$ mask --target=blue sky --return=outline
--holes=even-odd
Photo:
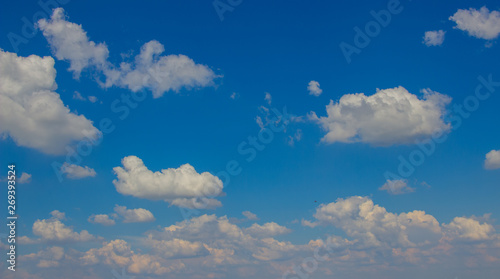
[[[309,278],[357,278],[370,274],[379,278],[411,278],[414,269],[431,278],[498,278],[500,257],[499,208],[500,149],[497,110],[500,88],[498,39],[500,32],[500,7],[496,1],[359,1],[347,4],[322,1],[209,1],[197,3],[183,1],[112,2],[54,1],[49,10],[28,1],[4,3],[0,20],[0,109],[0,161],[6,172],[0,176],[6,184],[7,164],[17,165],[18,271],[10,272],[3,260],[1,278],[67,278],[76,271],[78,278],[108,278],[111,270],[124,270],[137,278],[301,278],[296,268],[309,257],[317,263]],[[316,248],[329,247],[326,243],[338,245],[325,262],[314,257]],[[401,157],[415,169],[408,174],[400,172]],[[348,44],[359,52],[345,56],[341,46]],[[361,47],[356,27],[370,40]],[[381,26],[372,15],[390,16]],[[419,141],[435,146],[425,154]],[[7,199],[7,190],[1,192],[2,206]],[[79,160],[67,153],[75,149]],[[411,164],[420,155],[422,163]],[[88,143],[88,135],[99,143]],[[91,152],[80,148],[91,145]]]

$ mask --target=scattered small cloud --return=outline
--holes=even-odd
[[[287,141],[290,146],[294,146],[295,144],[295,142],[299,142],[302,138],[303,133],[301,129],[297,129],[293,136],[288,136],[288,140]]]
[[[22,184],[26,183],[30,183],[31,181],[32,175],[25,172],[22,172],[21,175],[18,180],[18,183]]]
[[[73,95],[73,99],[84,101],[86,100],[81,94],[80,92],[76,91],[74,91]]]
[[[271,105],[272,101],[272,97],[270,93],[266,92],[265,95],[265,102],[266,100],[268,104]]]
[[[242,212],[242,215],[246,217],[249,220],[259,220],[259,219],[256,214],[253,213],[249,211],[246,211]]]
[[[403,179],[399,180],[387,180],[385,184],[378,189],[382,191],[387,191],[389,194],[394,195],[399,195],[404,194],[411,193],[415,191],[415,188],[408,186],[408,181]]]
[[[239,98],[240,94],[236,92],[233,92],[230,96],[230,98],[234,100],[238,98]]]
[[[93,177],[97,176],[95,170],[87,166],[82,167],[74,164],[70,164],[66,162],[65,162],[61,168],[61,170],[60,168],[61,173],[65,174],[67,178],[74,179],[80,179],[88,177]]]
[[[92,214],[88,219],[88,220],[90,223],[99,224],[106,226],[111,226],[116,224],[115,220],[111,219],[109,215],[105,214]]]
[[[486,154],[486,158],[484,164],[485,169],[490,170],[499,169],[500,167],[500,150],[492,150]]]
[[[152,213],[148,210],[142,208],[132,209],[128,209],[124,206],[122,206],[116,205],[114,209],[114,210],[119,216],[123,218],[123,223],[134,223],[147,222],[151,222],[155,221],[155,219]]]
[[[310,95],[316,96],[316,97],[321,95],[322,93],[322,88],[321,90],[319,82],[312,80],[311,80],[308,85],[307,89],[308,89]]]
[[[445,34],[446,32],[442,30],[439,30],[435,31],[429,31],[425,32],[424,39],[423,43],[427,46],[439,46],[443,44],[445,38]]]

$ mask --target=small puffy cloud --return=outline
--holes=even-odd
[[[99,224],[106,226],[110,226],[115,225],[115,220],[111,219],[109,215],[105,214],[92,214],[88,219],[88,220],[90,223]]]
[[[41,57],[34,55],[27,57],[19,57],[16,53],[5,52],[0,49],[0,135],[9,136],[17,145],[32,148],[48,154],[63,154],[66,146],[77,141],[85,139],[85,130],[87,135],[94,138],[101,134],[93,125],[91,121],[83,116],[70,112],[69,108],[65,106],[57,93],[52,92],[58,88],[55,80],[56,74],[53,57]]]
[[[97,102],[98,101],[97,97],[93,96],[88,96],[88,100],[93,103]]]
[[[238,98],[239,97],[239,93],[235,92],[233,92],[230,96],[230,98],[234,100]]]
[[[459,9],[454,15],[449,18],[449,20],[453,21],[457,24],[455,28],[462,30],[467,32],[469,36],[472,36],[480,39],[491,40],[498,38],[500,31],[500,11],[490,11],[484,6],[478,10],[473,8],[465,9]]]
[[[246,211],[242,212],[243,217],[244,216],[249,220],[257,220],[259,219],[256,214],[253,213],[249,211]]]
[[[308,89],[310,95],[316,96],[320,96],[322,93],[322,88],[321,90],[319,82],[312,80],[308,83],[308,85],[307,89]]]
[[[477,220],[471,218],[459,217],[455,217],[451,223],[443,225],[449,235],[455,238],[475,241],[493,239],[495,230],[491,224],[485,223],[481,223]]]
[[[120,206],[116,205],[114,209],[115,212],[124,219],[123,222],[126,223],[151,222],[156,220],[153,215],[150,211],[141,208],[135,209],[128,209],[124,206]]]
[[[265,94],[265,98],[264,98],[266,102],[270,105],[271,105],[272,101],[272,97],[270,93],[266,92]]]
[[[87,166],[82,167],[74,164],[70,164],[66,161],[61,168],[61,170],[60,168],[61,173],[65,174],[67,178],[74,179],[79,179],[87,177],[93,177],[97,176],[95,170]]]
[[[446,32],[442,30],[438,30],[436,31],[429,31],[425,32],[424,37],[424,41],[423,41],[426,46],[441,46],[444,41]]]
[[[74,99],[82,101],[86,101],[88,99],[90,102],[94,103],[98,101],[98,98],[94,96],[88,96],[88,98],[83,97],[80,92],[76,91],[74,91],[73,95],[73,99]]]
[[[85,230],[82,230],[80,233],[73,231],[73,229],[65,225],[59,220],[55,218],[50,219],[37,220],[33,225],[33,233],[38,236],[40,236],[42,240],[49,241],[60,241],[81,242],[94,240],[96,238]]]
[[[328,143],[342,142],[347,143],[362,142],[380,146],[387,146],[395,144],[409,144],[423,138],[428,137],[438,130],[446,132],[450,130],[450,124],[443,121],[445,113],[445,106],[451,102],[451,98],[445,95],[427,89],[423,91],[423,98],[421,99],[410,93],[403,87],[390,88],[392,89],[378,90],[374,95],[368,96],[362,93],[343,95],[338,102],[331,101],[326,107],[327,116],[319,117],[314,112],[310,114],[310,119],[322,126],[327,132],[322,141]]]
[[[58,210],[53,210],[55,211],[50,212],[50,215],[54,216],[52,217],[59,220],[65,220],[66,218],[66,217],[65,213]]]
[[[308,220],[302,219],[301,221],[301,225],[304,226],[312,228],[317,227],[315,226],[320,225],[316,222],[313,222]]]
[[[69,61],[70,65],[69,70],[73,72],[75,77],[79,77],[82,71],[88,68],[94,69],[105,76],[106,82],[99,81],[100,85],[104,87],[119,86],[135,92],[144,89],[148,89],[152,91],[155,98],[161,97],[167,91],[177,92],[182,88],[189,89],[214,85],[214,79],[219,77],[207,66],[195,63],[192,59],[184,55],[161,55],[164,51],[164,45],[154,40],[144,44],[133,62],[122,62],[118,68],[108,61],[109,51],[105,43],[94,43],[88,37],[82,26],[68,21],[62,8],[56,8],[49,20],[41,19],[38,23],[38,27],[42,32],[51,46],[53,52],[57,59]]]
[[[292,137],[292,135],[288,136],[288,137],[287,141],[288,145],[293,146],[295,145],[295,142],[299,142],[302,139],[303,133],[301,129],[297,129],[294,134]]]
[[[175,169],[174,168],[164,169],[158,172],[153,172],[146,167],[141,159],[135,156],[129,156],[122,159],[123,167],[116,167],[113,169],[117,177],[113,182],[117,191],[122,194],[152,200],[163,200],[179,207],[192,208],[212,208],[221,206],[220,202],[212,197],[217,196],[222,193],[223,185],[222,181],[217,177],[207,172],[197,173],[193,166],[189,164],[185,164]]]
[[[32,175],[25,172],[22,172],[20,178],[19,176],[18,183],[24,184],[22,183],[27,183],[31,182]]]
[[[260,225],[255,223],[250,227],[245,229],[245,232],[255,237],[266,238],[264,237],[269,237],[277,235],[286,234],[291,232],[291,230],[283,226],[281,226],[274,222],[270,222],[268,223],[263,224],[265,225]]]
[[[415,189],[407,185],[408,181],[404,179],[400,179],[402,180],[387,180],[385,184],[378,189],[380,190],[387,191],[389,194],[396,195],[411,193],[415,191]]]
[[[486,154],[486,158],[484,164],[485,169],[491,170],[500,168],[500,150],[492,150]]]
[[[81,101],[85,101],[85,98],[82,96],[80,92],[76,91],[74,91],[73,95],[73,99],[79,100]]]

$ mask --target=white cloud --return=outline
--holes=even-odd
[[[238,98],[239,97],[239,93],[235,92],[233,92],[230,96],[230,98],[234,100]]]
[[[283,226],[281,226],[274,222],[270,222],[268,223],[263,224],[265,225],[260,225],[255,223],[250,227],[245,229],[245,232],[255,237],[268,237],[277,235],[286,234],[291,232],[291,230]]]
[[[66,217],[65,213],[58,210],[54,210],[49,214],[51,215],[56,219],[61,220],[65,220],[66,218]]]
[[[458,25],[454,28],[457,28],[468,33],[468,35],[478,38],[488,40],[492,40],[498,38],[500,31],[500,11],[490,11],[484,6],[478,10],[471,8],[467,10],[463,9],[459,9],[454,15],[449,18],[449,20],[453,21]]]
[[[97,102],[98,101],[97,97],[93,96],[88,96],[88,100],[93,103]]]
[[[243,217],[244,216],[249,220],[257,220],[259,219],[256,214],[253,213],[249,211],[246,211],[242,212]]]
[[[88,98],[83,97],[80,92],[76,91],[74,91],[73,95],[73,99],[74,99],[82,101],[86,101],[88,99],[90,102],[94,103],[98,101],[98,98],[94,96],[88,96]]]
[[[73,95],[73,99],[80,100],[80,101],[84,101],[85,99],[81,94],[80,92],[76,91],[74,91]]]
[[[272,102],[272,97],[270,93],[266,92],[265,95],[265,100],[270,106]]]
[[[115,212],[124,219],[123,222],[126,223],[150,222],[155,221],[155,219],[152,213],[148,210],[140,208],[136,209],[128,209],[124,206],[120,206],[116,205],[114,209]]]
[[[303,133],[301,129],[297,129],[294,134],[293,136],[288,136],[288,137],[287,141],[290,146],[294,146],[295,144],[295,142],[299,142],[302,138]]]
[[[164,46],[157,41],[153,40],[144,44],[133,62],[123,62],[117,68],[108,61],[109,52],[107,46],[103,43],[97,44],[89,39],[80,25],[67,21],[62,8],[56,8],[49,20],[42,19],[38,22],[38,26],[42,31],[52,48],[54,55],[60,60],[66,60],[70,62],[69,70],[74,72],[75,77],[79,77],[81,72],[87,68],[92,68],[103,74],[106,78],[105,82],[99,82],[103,87],[117,86],[127,88],[134,92],[144,89],[148,89],[152,91],[155,98],[161,97],[167,91],[177,92],[182,88],[188,89],[209,86],[213,85],[213,80],[219,77],[207,66],[195,63],[192,59],[184,55],[161,55],[164,51]]]
[[[429,241],[436,243],[442,237],[441,228],[438,221],[432,216],[427,214],[423,211],[416,210],[411,212],[398,214],[387,212],[385,208],[374,204],[372,200],[366,197],[355,196],[345,199],[337,199],[337,201],[326,205],[323,204],[318,207],[314,216],[321,224],[330,224],[340,228],[349,236],[361,241],[365,246],[372,247],[386,246],[393,247],[412,247],[425,244]]]
[[[40,236],[42,240],[49,241],[69,241],[80,242],[93,240],[96,238],[85,230],[82,230],[80,233],[74,232],[72,228],[66,226],[58,219],[53,218],[49,219],[37,220],[33,225],[33,233],[38,236]]]
[[[387,180],[385,184],[378,189],[380,190],[384,190],[393,195],[397,195],[411,193],[415,191],[415,188],[410,187],[407,183],[409,181],[402,179],[400,180]]]
[[[63,154],[66,146],[76,141],[85,139],[84,130],[92,137],[97,137],[100,133],[92,124],[92,122],[83,116],[71,113],[61,100],[59,94],[52,91],[58,88],[55,82],[56,72],[54,65],[54,60],[50,57],[41,57],[34,55],[27,57],[20,57],[13,53],[5,52],[0,49],[0,134],[7,135],[11,137],[17,145],[36,149],[47,154]]]
[[[74,164],[70,164],[66,161],[61,168],[61,170],[60,168],[61,173],[66,174],[66,177],[72,179],[79,179],[87,177],[93,177],[97,176],[95,170],[87,166],[82,167]]]
[[[164,169],[159,172],[155,172],[151,171],[146,167],[141,159],[135,156],[129,156],[122,159],[123,167],[116,167],[113,169],[117,177],[113,182],[118,192],[125,195],[130,195],[135,197],[153,200],[163,200],[180,207],[195,208],[213,208],[221,205],[219,201],[212,198],[222,193],[223,185],[221,180],[217,177],[207,172],[199,174],[190,164],[185,164],[176,169],[172,168]]]
[[[73,71],[76,77],[79,77],[82,70],[90,66],[94,66],[101,69],[106,66],[109,53],[107,46],[103,43],[96,44],[95,42],[89,40],[85,31],[83,30],[81,25],[66,21],[64,9],[60,8],[55,8],[50,20],[42,19],[38,21],[38,28],[43,31],[43,34],[50,44],[56,58],[60,60],[66,60],[70,62],[70,66],[69,70]]]
[[[441,46],[444,41],[446,32],[442,30],[439,30],[435,31],[429,31],[425,32],[424,39],[424,44],[428,46]]]
[[[184,55],[174,55],[160,56],[164,51],[164,46],[157,41],[154,40],[142,45],[140,54],[136,56],[134,63],[121,63],[119,70],[108,70],[104,72],[108,79],[106,86],[115,85],[127,88],[134,92],[147,88],[153,92],[153,98],[161,97],[165,92],[170,91],[178,92],[182,88],[188,89],[213,85],[213,80],[217,77],[211,69],[204,65],[197,64],[190,58]]]
[[[93,248],[86,252],[81,258],[81,260],[84,264],[89,265],[101,263],[112,266],[127,267],[127,271],[134,274],[140,274],[138,273],[161,275],[185,268],[185,265],[181,263],[175,264],[176,263],[167,264],[160,256],[135,253],[127,242],[123,240],[118,239],[106,243],[100,248]]]
[[[301,221],[301,225],[304,226],[312,228],[315,228],[318,224],[317,222],[313,222],[308,220],[302,219]]]
[[[23,184],[23,183],[27,183],[31,182],[32,175],[25,172],[22,172],[21,175],[18,180],[18,183]]]
[[[442,120],[445,113],[445,106],[451,101],[450,97],[427,89],[423,91],[423,99],[419,99],[416,95],[410,94],[403,86],[390,89],[378,90],[375,95],[367,96],[361,93],[343,95],[337,103],[332,101],[326,106],[327,116],[318,118],[315,112],[311,113],[310,118],[320,124],[328,132],[321,140],[328,143],[341,142],[347,143],[362,142],[382,146],[386,146],[394,144],[405,144],[414,143],[414,141],[431,135],[438,130],[449,131],[451,127]]]
[[[434,274],[437,267],[449,270],[463,267],[476,269],[495,268],[499,258],[500,237],[489,223],[489,214],[479,217],[456,217],[448,224],[440,225],[434,217],[419,210],[393,214],[366,197],[349,197],[332,203],[319,205],[315,213],[316,220],[315,225],[336,226],[319,230],[328,233],[324,238],[307,240],[304,245],[295,245],[289,242],[276,240],[270,236],[289,230],[274,223],[242,228],[233,223],[225,216],[203,215],[165,227],[146,231],[143,237],[124,235],[132,243],[119,239],[107,241],[100,246],[82,253],[72,248],[43,250],[20,258],[26,265],[26,271],[40,272],[38,268],[56,267],[57,276],[51,278],[72,278],[84,272],[88,278],[104,278],[110,269],[121,270],[131,275],[150,277],[187,278],[270,278],[299,276],[292,271],[291,266],[300,267],[301,262],[311,267],[311,263],[317,263],[314,274],[325,279],[341,269],[340,278],[363,278],[366,274],[376,272],[388,278],[403,278],[408,272],[423,266],[434,266],[426,274]],[[340,228],[347,238],[330,234]],[[306,272],[304,264],[298,271]],[[290,276],[284,276],[285,271],[291,271]]]
[[[115,225],[115,220],[111,219],[109,215],[105,214],[92,214],[88,219],[88,220],[90,223],[99,224],[106,226],[110,226]]]
[[[248,263],[247,259],[249,255],[258,260],[265,261],[280,259],[291,255],[292,252],[296,252],[299,248],[288,242],[280,242],[274,239],[270,238],[270,236],[279,234],[288,233],[290,230],[275,223],[268,223],[262,226],[255,224],[249,228],[242,229],[236,225],[231,223],[226,216],[220,217],[213,215],[203,215],[164,228],[161,232],[151,232],[150,238],[169,240],[177,238],[186,240],[192,242],[202,242],[207,250],[209,250],[211,257],[210,262],[219,265],[223,263],[229,264]]]
[[[444,226],[447,230],[447,233],[453,237],[460,239],[470,240],[475,241],[493,239],[495,230],[492,225],[486,223],[482,223],[482,224],[478,221],[471,218],[459,217],[455,217],[452,222],[448,224],[444,224]]]
[[[202,242],[196,241],[193,242],[181,239],[175,238],[168,240],[154,240],[150,234],[147,239],[142,242],[146,245],[144,246],[150,247],[158,254],[165,258],[181,258],[201,256],[205,256],[209,254],[209,252],[203,244]]]
[[[491,170],[500,168],[500,150],[492,150],[486,154],[486,158],[484,164],[485,169]]]
[[[307,89],[308,89],[310,95],[316,96],[320,96],[322,93],[322,88],[321,90],[319,82],[312,80],[308,83],[308,85]]]

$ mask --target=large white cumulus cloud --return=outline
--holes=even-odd
[[[53,57],[41,57],[34,55],[27,57],[20,57],[13,53],[7,52],[0,49],[0,133],[11,137],[17,145],[36,149],[47,154],[62,154],[68,144],[85,138],[84,131],[93,138],[101,134],[85,116],[72,113],[69,108],[64,105],[59,95],[55,92],[57,85],[55,81],[56,74]]]
[[[448,96],[429,90],[423,90],[423,98],[421,99],[400,86],[395,88],[379,90],[373,95],[369,96],[361,93],[343,95],[338,102],[331,101],[326,107],[327,116],[317,117],[315,112],[311,114],[311,119],[321,125],[328,132],[321,140],[328,143],[341,142],[347,143],[360,142],[369,143],[375,145],[386,146],[394,144],[409,144],[421,138],[429,136],[437,130],[446,131],[450,130],[450,125],[444,122],[445,106],[452,100]]]
[[[125,195],[129,195],[141,198],[153,200],[163,200],[180,207],[193,208],[213,208],[221,205],[219,201],[215,199],[205,197],[216,196],[222,193],[223,185],[222,181],[217,177],[207,172],[199,173],[189,164],[185,164],[177,168],[164,169],[159,172],[153,172],[146,167],[141,159],[135,156],[129,156],[122,159],[123,167],[115,167],[114,171],[117,177],[113,182],[118,192]]]

